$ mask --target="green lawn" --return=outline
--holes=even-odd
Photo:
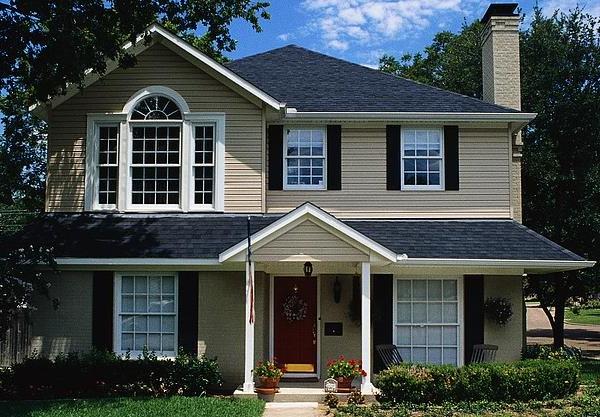
[[[566,309],[565,314],[565,319],[570,323],[582,324],[591,325],[600,325],[600,309],[582,309],[578,315],[574,314],[570,309]]]
[[[581,379],[583,384],[594,384],[600,382],[600,360],[594,360],[588,359],[582,361]]]
[[[30,401],[0,402],[0,416],[23,417],[178,417],[261,417],[264,407],[264,402],[257,400],[241,400],[224,398],[176,397],[166,398],[136,399],[130,398],[106,399],[72,400]]]

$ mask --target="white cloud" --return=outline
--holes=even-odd
[[[578,6],[583,9],[584,12],[590,14],[594,16],[600,16],[600,3],[596,1],[592,0],[588,1],[566,0],[546,0],[539,3],[542,10],[545,15],[550,16],[557,10],[559,10],[565,13],[576,8]]]
[[[349,43],[345,41],[342,41],[337,39],[333,39],[328,41],[327,40],[327,45],[329,48],[341,51],[346,51],[349,47]]]
[[[319,34],[324,44],[331,49],[346,50],[355,44],[366,45],[376,45],[391,40],[410,37],[428,27],[431,23],[440,24],[436,16],[445,12],[464,12],[466,5],[473,6],[474,0],[303,0],[302,7],[312,16],[309,25],[315,33]]]
[[[292,34],[290,33],[283,33],[279,35],[278,34],[277,39],[278,39],[284,42],[287,42],[292,36]]]

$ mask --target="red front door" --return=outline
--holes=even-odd
[[[274,282],[274,354],[278,362],[284,364],[288,367],[288,374],[301,373],[317,373],[317,277],[275,277]]]

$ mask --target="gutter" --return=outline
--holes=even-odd
[[[404,255],[400,255],[396,261],[396,265],[411,266],[450,266],[501,267],[518,268],[541,269],[552,269],[558,271],[564,271],[582,269],[592,267],[596,264],[596,261],[541,260],[524,260],[490,259],[430,258],[409,258]]]
[[[300,112],[293,108],[286,108],[284,119],[289,120],[317,120],[332,119],[348,121],[368,120],[375,121],[412,121],[429,120],[449,122],[495,122],[514,123],[513,129],[517,130],[523,127],[538,115],[535,113],[524,113],[520,112],[510,113],[467,113],[445,112]]]

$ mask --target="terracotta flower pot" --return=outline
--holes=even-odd
[[[260,376],[259,379],[260,385],[259,383],[260,388],[278,388],[280,378],[266,377]]]
[[[353,377],[338,377],[336,379],[338,383],[337,390],[338,388],[338,392],[343,393],[347,393],[351,392],[351,389],[352,383],[354,379]]]

